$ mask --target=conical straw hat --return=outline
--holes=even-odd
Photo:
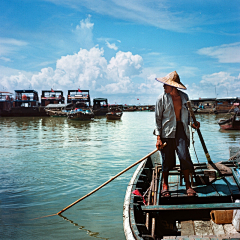
[[[174,71],[170,73],[164,77],[160,78],[155,78],[155,80],[156,80],[167,85],[182,89],[186,90],[187,89],[180,81],[179,75],[178,75],[176,71]]]

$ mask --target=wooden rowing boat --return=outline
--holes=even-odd
[[[120,120],[123,114],[123,110],[122,107],[121,107],[117,105],[116,106],[114,105],[109,107],[109,111],[106,115],[107,120]]]
[[[121,117],[123,113],[121,112],[109,112],[106,114],[107,120],[117,120],[121,119]]]
[[[90,119],[94,118],[94,114],[91,109],[75,109],[77,110],[73,110],[69,112],[67,116],[69,118],[67,119],[79,121],[92,120]]]
[[[172,197],[165,197],[161,196],[162,180],[162,169],[159,152],[154,153],[140,164],[134,173],[128,185],[124,201],[123,222],[125,235],[127,240],[172,239],[176,239],[182,237],[182,239],[210,239],[210,235],[216,239],[222,237],[228,239],[240,239],[240,235],[236,230],[231,223],[226,223],[226,213],[231,213],[233,209],[240,209],[240,203],[234,200],[240,199],[240,185],[239,178],[237,174],[238,165],[240,148],[230,148],[230,154],[238,156],[235,159],[219,163],[211,167],[204,163],[194,164],[195,172],[192,183],[194,189],[198,195],[192,197],[187,196],[185,187],[180,171],[180,166],[176,166],[170,173],[169,178],[169,190]],[[219,224],[216,219],[220,215],[224,220]],[[215,168],[216,166],[220,172],[220,178],[214,168]],[[223,209],[224,212],[218,211]]]
[[[228,119],[220,119],[218,123],[221,128],[221,129],[228,130],[240,130],[240,117],[238,116],[238,112],[236,112],[233,116]]]

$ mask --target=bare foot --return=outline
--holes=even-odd
[[[191,197],[196,195],[196,191],[194,191],[190,186],[186,191],[188,196],[192,196]]]

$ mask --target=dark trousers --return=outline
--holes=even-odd
[[[190,155],[187,143],[188,143],[188,140],[186,136],[182,122],[177,122],[176,133],[176,134],[175,138],[163,138],[161,139],[163,143],[165,142],[168,144],[161,150],[162,160],[162,170],[163,172],[167,172],[172,169],[176,166],[176,153],[177,153],[180,163],[181,170],[185,170],[190,169],[188,170],[193,171],[193,164]]]

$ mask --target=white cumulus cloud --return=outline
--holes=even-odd
[[[81,48],[79,52],[72,55],[63,56],[59,59],[57,61],[55,70],[50,67],[41,69],[40,73],[32,74],[29,78],[29,75],[21,73],[19,75],[9,76],[5,76],[0,84],[10,90],[13,90],[17,88],[24,89],[29,89],[29,86],[38,91],[45,90],[52,88],[57,89],[61,89],[65,92],[70,89],[76,89],[79,87],[82,89],[89,89],[92,91],[96,91],[110,94],[117,93],[127,93],[133,91],[132,77],[140,74],[142,68],[143,60],[140,55],[134,55],[130,52],[117,52],[115,57],[113,57],[108,63],[104,55],[104,50],[96,46],[88,50]]]

